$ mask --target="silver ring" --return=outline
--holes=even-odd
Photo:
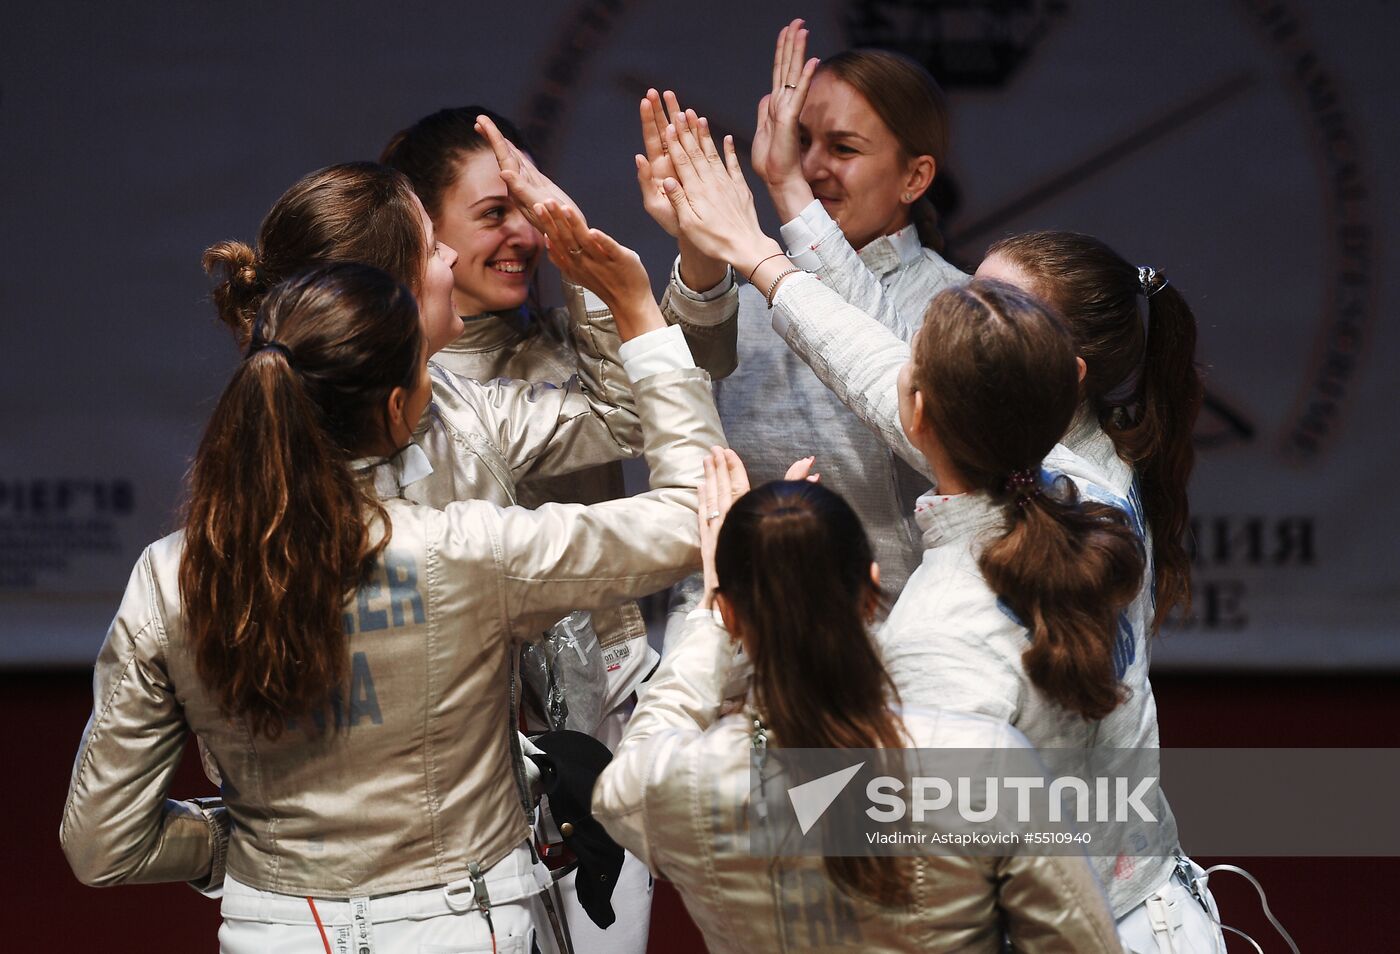
[[[715,510],[710,512],[707,516],[707,521],[712,521],[718,519],[721,515],[719,510]]]
[[[576,247],[568,249],[569,254],[574,255],[578,255],[582,253],[582,247]]]

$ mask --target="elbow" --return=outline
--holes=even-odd
[[[88,887],[107,887],[120,883],[121,879],[113,867],[97,854],[66,841],[63,844],[63,849],[73,874],[79,882]]]
[[[116,861],[103,843],[86,831],[74,831],[66,827],[60,830],[60,844],[71,870],[78,881],[88,887],[108,887],[123,883],[130,874]]]

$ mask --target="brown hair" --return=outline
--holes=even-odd
[[[260,313],[252,350],[235,372],[213,412],[193,463],[179,576],[184,616],[200,677],[227,715],[246,718],[254,733],[276,739],[290,718],[310,713],[328,702],[345,677],[348,658],[342,619],[343,604],[364,579],[388,541],[388,514],[352,475],[348,460],[384,439],[388,397],[394,388],[414,386],[425,347],[414,300],[409,290],[378,269],[356,264],[335,264],[291,278],[268,297]],[[384,531],[376,535],[369,524],[377,519]]]
[[[1144,289],[1137,269],[1099,240],[1078,233],[1043,231],[1008,238],[992,246],[987,255],[1001,255],[1027,274],[1037,292],[1068,322],[1078,354],[1085,362],[1084,399],[1122,458],[1132,463],[1137,472],[1146,520],[1152,535],[1155,576],[1154,633],[1174,607],[1190,608],[1190,563],[1184,539],[1189,523],[1188,484],[1195,456],[1192,434],[1202,401],[1203,387],[1195,359],[1197,330],[1194,314],[1175,287],[1158,276]],[[1139,304],[1146,291],[1146,333]]]
[[[1134,599],[1142,580],[1143,556],[1126,514],[1118,508],[1080,502],[1067,478],[1047,488],[1039,480],[1041,464],[1070,423],[1077,401],[1077,372],[1070,335],[1058,319],[1030,295],[997,281],[975,280],[965,286],[942,291],[930,305],[913,354],[912,382],[924,396],[924,417],[961,477],[1005,512],[1006,532],[986,543],[978,561],[985,580],[1030,631],[1030,646],[1021,657],[1029,679],[1054,702],[1089,719],[1101,719],[1115,708],[1123,696],[1112,657],[1120,612]],[[1027,471],[1035,475],[1027,486],[1010,479]]]
[[[456,181],[460,161],[467,156],[491,148],[488,140],[475,129],[476,117],[484,114],[493,121],[504,137],[523,152],[529,152],[522,135],[512,122],[486,107],[470,105],[442,109],[421,119],[393,136],[382,152],[379,162],[406,175],[432,218],[436,221],[440,214],[443,195]]]
[[[716,568],[720,589],[743,633],[752,633],[754,701],[776,739],[789,748],[897,748],[906,742],[902,724],[889,707],[898,696],[867,627],[881,595],[871,578],[872,548],[857,516],[843,497],[808,481],[777,481],[756,488],[736,502],[727,515],[716,544]],[[908,903],[911,896],[900,859],[827,856],[824,866],[835,884],[887,905]]]
[[[866,100],[899,143],[905,160],[926,154],[934,158],[937,172],[942,170],[949,146],[949,123],[946,96],[936,80],[918,63],[902,55],[879,49],[856,49],[841,52],[821,63],[818,71],[827,71],[851,86]],[[911,217],[917,228],[921,243],[937,250],[943,249],[943,240],[938,228],[936,212],[927,190],[911,207]]]
[[[217,281],[213,294],[220,319],[234,330],[241,344],[247,341],[255,317],[267,292],[295,272],[329,261],[355,261],[376,267],[415,292],[420,287],[428,251],[411,184],[398,172],[374,163],[360,162],[331,166],[304,176],[279,198],[262,222],[255,250],[240,241],[222,241],[205,250],[202,261],[205,271]]]

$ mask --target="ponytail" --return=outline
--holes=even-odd
[[[1188,482],[1196,459],[1192,435],[1203,398],[1203,386],[1195,361],[1197,327],[1193,312],[1173,285],[1165,282],[1147,291],[1148,322],[1136,417],[1122,424],[1106,421],[1106,429],[1121,453],[1136,463],[1142,503],[1154,546],[1155,596],[1154,633],[1176,606],[1188,611],[1191,603],[1190,559],[1184,542],[1189,522]]]
[[[346,675],[348,656],[342,617],[344,603],[364,580],[388,541],[388,514],[350,472],[349,458],[383,441],[383,409],[393,388],[413,385],[422,360],[422,339],[412,295],[382,272],[360,265],[335,265],[290,280],[269,297],[257,323],[269,337],[258,336],[216,405],[194,460],[179,575],[180,593],[198,674],[227,716],[246,718],[253,734],[276,739],[292,718],[312,713],[330,701]]]
[[[1082,396],[1122,459],[1132,463],[1137,474],[1146,522],[1152,533],[1154,580],[1154,634],[1175,607],[1190,608],[1190,567],[1184,539],[1189,524],[1188,481],[1194,465],[1193,432],[1204,392],[1195,360],[1196,320],[1177,288],[1152,268],[1136,268],[1099,240],[1079,233],[1046,231],[1019,235],[998,242],[988,250],[988,259],[998,255],[1018,267],[1069,325],[1077,353],[1087,363]],[[1141,309],[1145,299],[1146,333]]]
[[[985,545],[978,562],[987,583],[1030,631],[1030,645],[1021,658],[1028,678],[1053,702],[1090,720],[1103,719],[1122,701],[1123,691],[1113,658],[1121,611],[1133,600],[1141,584],[1144,557],[1123,511],[1109,506],[1080,503],[1067,479],[1062,499],[1053,499],[1040,490],[1006,503],[1007,533]]]
[[[745,495],[729,510],[716,544],[716,568],[722,594],[742,634],[752,636],[754,703],[775,739],[787,748],[897,748],[908,743],[902,724],[889,707],[898,697],[867,627],[881,596],[871,577],[872,549],[857,516],[838,494],[805,480],[767,483]],[[907,904],[912,899],[904,859],[827,856],[823,862],[831,880],[846,891],[887,906]]]
[[[962,481],[1004,510],[1007,530],[984,546],[978,562],[986,583],[1030,632],[1031,644],[1022,657],[1027,677],[1052,701],[1089,719],[1102,719],[1122,701],[1114,659],[1120,612],[1133,600],[1142,582],[1143,556],[1126,514],[1117,508],[1083,503],[1067,479],[1046,488],[1039,467],[1069,425],[1079,400],[1074,345],[1066,326],[1037,299],[1012,285],[976,278],[964,287],[947,289],[933,299],[916,342],[910,381],[923,396],[923,416]]]

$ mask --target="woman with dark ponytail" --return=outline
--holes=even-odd
[[[220,399],[195,459],[184,531],[152,544],[141,556],[97,661],[93,714],[78,751],[59,835],[78,879],[93,885],[184,880],[223,891],[221,950],[229,953],[355,949],[529,951],[538,925],[542,950],[556,950],[537,906],[551,877],[532,853],[511,751],[506,684],[517,645],[575,606],[633,599],[675,582],[697,561],[696,490],[707,449],[722,440],[706,374],[694,367],[678,330],[665,328],[638,257],[582,223],[576,211],[556,206],[542,211],[557,249],[577,249],[567,264],[637,336],[641,355],[629,359],[653,490],[595,506],[549,504],[535,510],[471,500],[433,509],[405,499],[400,458],[433,394],[422,322],[411,290],[375,268],[343,262],[288,276],[264,297],[250,326],[247,354]],[[166,795],[190,732],[203,742],[222,779],[221,799],[176,801]]]
[[[882,596],[872,549],[855,513],[842,497],[807,479],[777,481],[750,491],[737,454],[716,451],[708,463],[700,517],[706,595],[668,648],[593,796],[594,813],[614,837],[675,883],[712,952],[732,952],[846,949],[933,952],[1025,952],[1118,951],[1113,923],[1086,859],[1077,856],[941,857],[766,857],[750,843],[761,835],[741,820],[752,817],[751,758],[768,749],[1023,749],[1027,742],[1004,721],[931,709],[903,708],[869,628]],[[724,714],[723,698],[733,654],[731,640],[739,641],[753,666],[743,713]],[[804,476],[808,460],[789,469],[788,478]]]
[[[1197,330],[1194,315],[1177,288],[1155,268],[1133,266],[1101,241],[1078,233],[1042,231],[1012,237],[993,244],[976,274],[1013,283],[1048,302],[1067,322],[1085,370],[1080,390],[1081,405],[1062,443],[1104,471],[1114,492],[1139,507],[1149,532],[1154,573],[1154,633],[1172,612],[1190,610],[1190,567],[1184,539],[1189,524],[1188,482],[1194,463],[1193,431],[1204,393],[1195,360]]]

